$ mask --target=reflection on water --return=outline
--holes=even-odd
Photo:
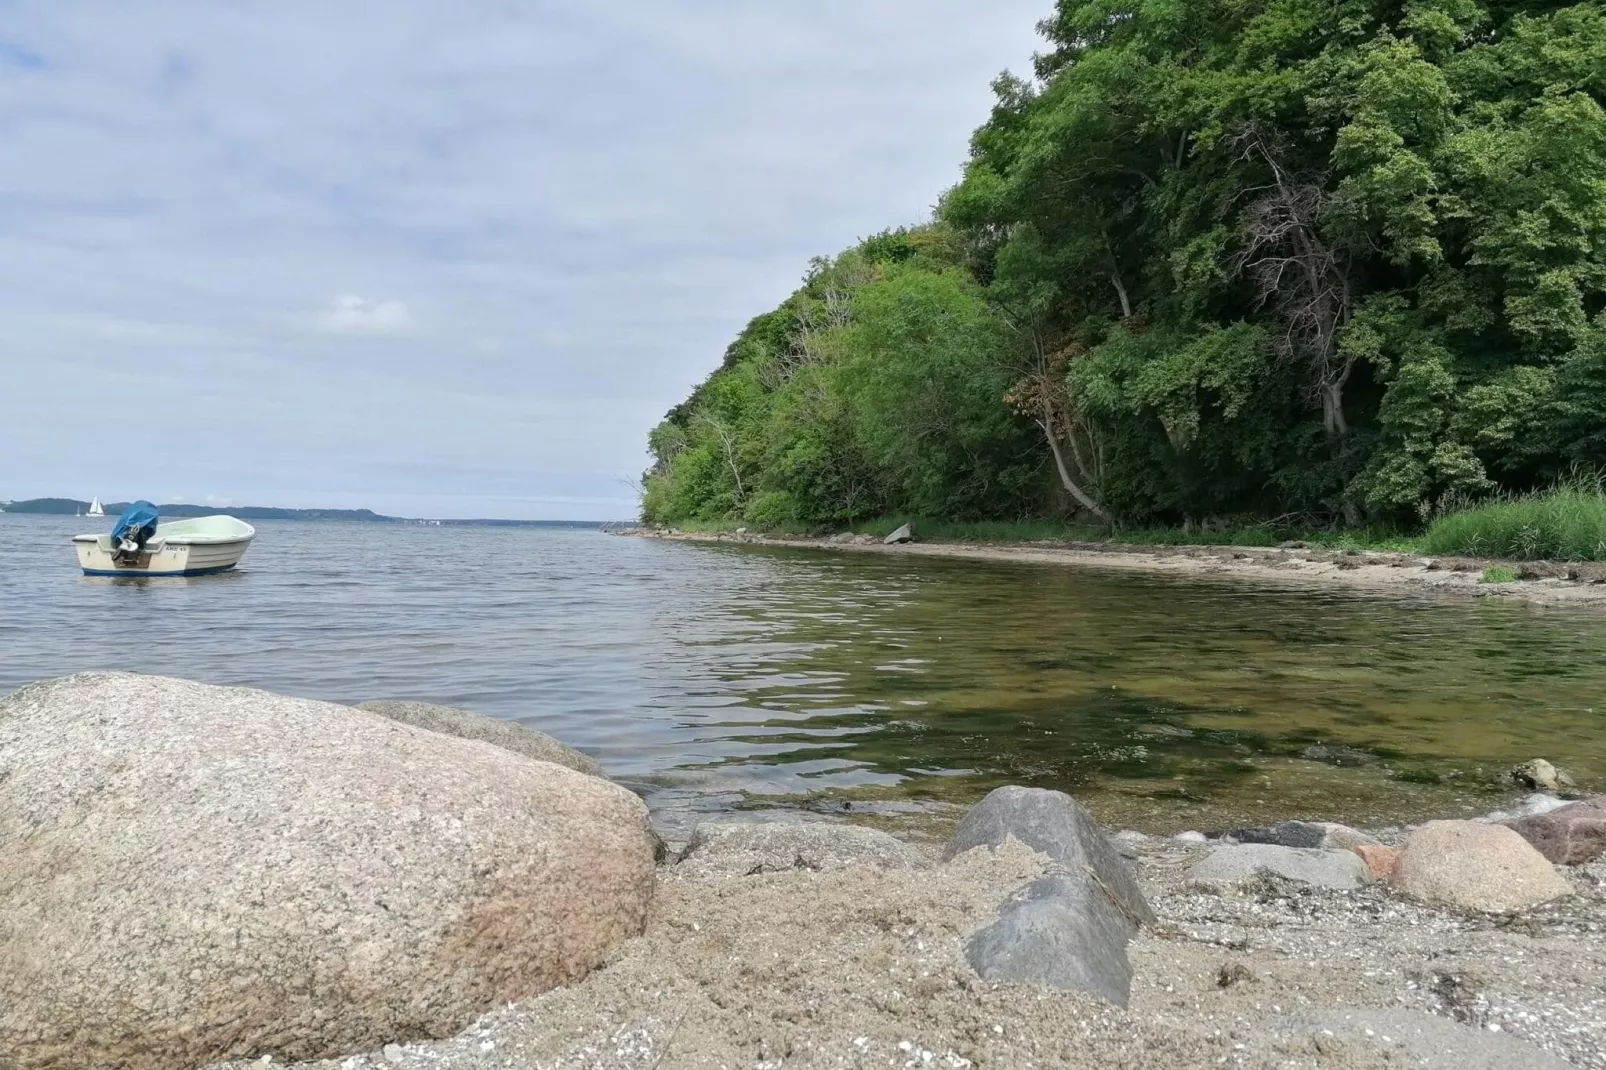
[[[241,573],[224,577],[135,583],[79,577],[66,539],[82,520],[0,516],[0,689],[83,668],[129,668],[344,701],[395,695],[455,703],[543,728],[590,752],[661,807],[704,809],[763,802],[968,801],[998,783],[1023,782],[1071,790],[1109,821],[1162,831],[1306,814],[1365,822],[1491,805],[1494,776],[1512,763],[1543,754],[1592,784],[1606,780],[1606,721],[1597,709],[1606,675],[1606,614],[1409,597],[1384,600],[1072,568],[667,543],[572,530],[265,523]],[[1354,764],[1339,767],[1303,757],[1316,744]]]

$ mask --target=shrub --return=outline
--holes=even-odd
[[[763,528],[773,528],[795,524],[798,518],[799,508],[794,496],[784,491],[765,491],[748,502],[743,513],[744,519],[751,524]]]
[[[1606,490],[1596,481],[1575,481],[1547,491],[1492,501],[1441,518],[1430,527],[1422,542],[1426,553],[1498,557],[1520,560],[1606,560]]]

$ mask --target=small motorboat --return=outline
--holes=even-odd
[[[110,535],[79,534],[73,539],[83,574],[90,576],[199,576],[227,572],[238,564],[256,533],[252,526],[227,514],[162,522],[152,504],[142,501],[132,504],[119,518]]]

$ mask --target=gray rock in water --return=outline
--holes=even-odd
[[[642,801],[607,780],[333,704],[127,673],[92,673],[26,687],[0,702],[0,1063],[9,1070],[169,1070],[268,1054],[294,1061],[332,1057],[414,1038],[451,1035],[490,1008],[578,980],[644,924],[654,885],[651,838]]]
[[[1129,999],[1131,974],[1125,948],[1140,926],[1156,920],[1133,877],[1104,832],[1078,802],[1061,792],[1011,786],[995,790],[965,816],[945,854],[949,858],[979,847],[998,847],[1010,837],[1047,856],[1056,869],[1001,906],[998,920],[974,934],[966,945],[967,959],[984,979],[1023,982],[1092,992],[1124,1007]]]
[[[1519,786],[1545,792],[1556,792],[1575,786],[1571,777],[1557,769],[1551,762],[1541,758],[1519,764],[1507,772],[1507,779]]]
[[[1190,868],[1187,874],[1189,879],[1203,884],[1218,885],[1236,884],[1267,874],[1318,887],[1341,890],[1353,890],[1370,881],[1369,871],[1361,857],[1347,850],[1294,848],[1267,844],[1246,844],[1239,846],[1224,846],[1213,849],[1210,854]]]
[[[551,762],[595,776],[602,776],[602,768],[595,760],[548,735],[512,721],[490,717],[461,709],[411,700],[372,700],[357,704],[357,708],[380,715],[401,723],[460,738],[482,740],[517,754],[543,761]]]
[[[1377,760],[1377,756],[1363,750],[1339,744],[1316,744],[1305,749],[1301,754],[1305,759],[1341,767],[1359,766],[1369,764]]]
[[[921,867],[927,863],[926,856],[913,846],[877,829],[828,821],[704,821],[697,826],[678,866],[704,877],[734,877],[800,869],[819,871],[836,870],[858,865],[904,869]]]
[[[883,541],[886,544],[906,543],[912,541],[913,535],[911,525],[904,524],[885,537]]]
[[[1506,1034],[1491,1032],[1424,1012],[1398,1008],[1356,1008],[1306,1012],[1270,1020],[1250,1033],[1250,1048],[1257,1054],[1272,1056],[1280,1066],[1293,1044],[1315,1050],[1320,1065],[1407,1066],[1424,1070],[1570,1070],[1571,1065],[1528,1043]]]

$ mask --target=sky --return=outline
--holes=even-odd
[[[891,226],[919,222],[959,176],[971,131],[986,118],[997,73],[1027,70],[1050,0],[185,0],[0,0],[0,500],[51,495],[303,507],[365,507],[401,516],[619,520],[634,516],[648,430],[714,368],[741,326],[798,287],[808,261]]]

